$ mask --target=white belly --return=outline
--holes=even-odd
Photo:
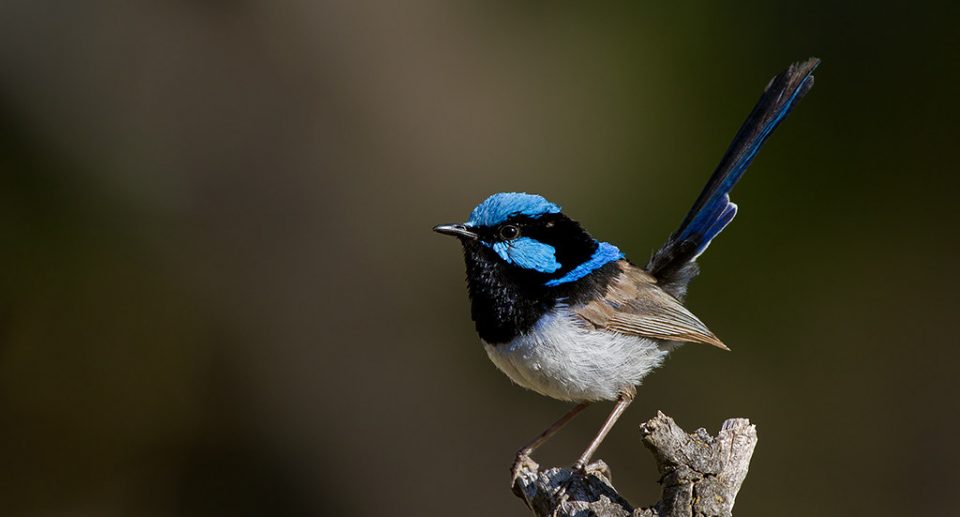
[[[493,345],[484,343],[487,353],[496,366],[516,383],[543,395],[562,400],[577,401],[615,400],[620,392],[637,386],[650,371],[660,365],[675,344],[649,339],[588,329],[581,325],[568,308],[559,308],[554,313],[544,316],[532,330],[508,343]]]

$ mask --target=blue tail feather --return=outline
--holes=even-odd
[[[729,195],[724,194],[725,202],[717,205],[723,208],[715,217],[711,216],[708,220],[714,221],[703,232],[702,238],[698,240],[699,244],[695,250],[692,260],[694,260],[706,250],[710,243],[734,218],[737,212],[737,205],[729,201]]]
[[[691,264],[708,247],[710,243],[732,220],[736,214],[737,206],[730,201],[729,194],[748,167],[761,147],[774,130],[813,85],[814,79],[812,73],[819,64],[819,59],[812,58],[804,62],[794,64],[770,81],[754,108],[737,133],[705,187],[679,227],[662,248],[655,253],[646,268],[661,281],[661,285],[678,284],[677,289],[681,296],[687,282],[696,274],[696,266]]]

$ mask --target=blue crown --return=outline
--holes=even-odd
[[[495,226],[504,222],[514,215],[526,215],[532,217],[538,217],[546,214],[557,213],[561,211],[560,207],[539,195],[523,193],[511,192],[507,193],[499,193],[492,195],[474,208],[467,224],[471,226]]]

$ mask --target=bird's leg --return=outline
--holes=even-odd
[[[518,451],[517,457],[527,456],[544,443],[561,429],[578,414],[588,406],[591,402],[582,402],[574,407],[529,443]]]
[[[511,470],[514,481],[518,477],[530,461],[529,456],[533,451],[545,442],[562,428],[578,414],[590,404],[590,402],[582,402],[569,411],[525,446],[518,451],[513,465]]]
[[[532,440],[517,452],[517,462],[529,455],[553,436],[583,410],[591,404],[588,402],[581,402],[575,406],[558,420]]]
[[[635,391],[631,390],[622,392],[618,398],[617,402],[604,424],[596,436],[575,464],[574,469],[583,470],[590,460],[606,436],[615,424],[618,419],[633,400],[635,395]]]

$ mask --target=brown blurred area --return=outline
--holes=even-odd
[[[639,505],[657,499],[657,475],[635,428],[660,408],[686,427],[716,430],[726,417],[747,416],[759,426],[760,443],[737,506],[739,515],[947,515],[960,477],[958,383],[957,166],[958,8],[952,3],[770,2],[585,5],[532,2],[87,1],[12,0],[0,3],[0,500],[3,516],[526,515],[509,490],[508,468],[515,450],[567,408],[516,387],[489,363],[473,332],[457,245],[430,232],[432,224],[463,220],[473,205],[495,191],[543,193],[640,263],[677,225],[767,80],[793,60],[822,57],[815,88],[764,149],[734,194],[741,214],[703,258],[688,304],[734,351],[685,346],[643,385],[634,404],[600,451],[621,491]],[[543,464],[570,464],[599,426],[609,406],[598,404],[538,453]]]

